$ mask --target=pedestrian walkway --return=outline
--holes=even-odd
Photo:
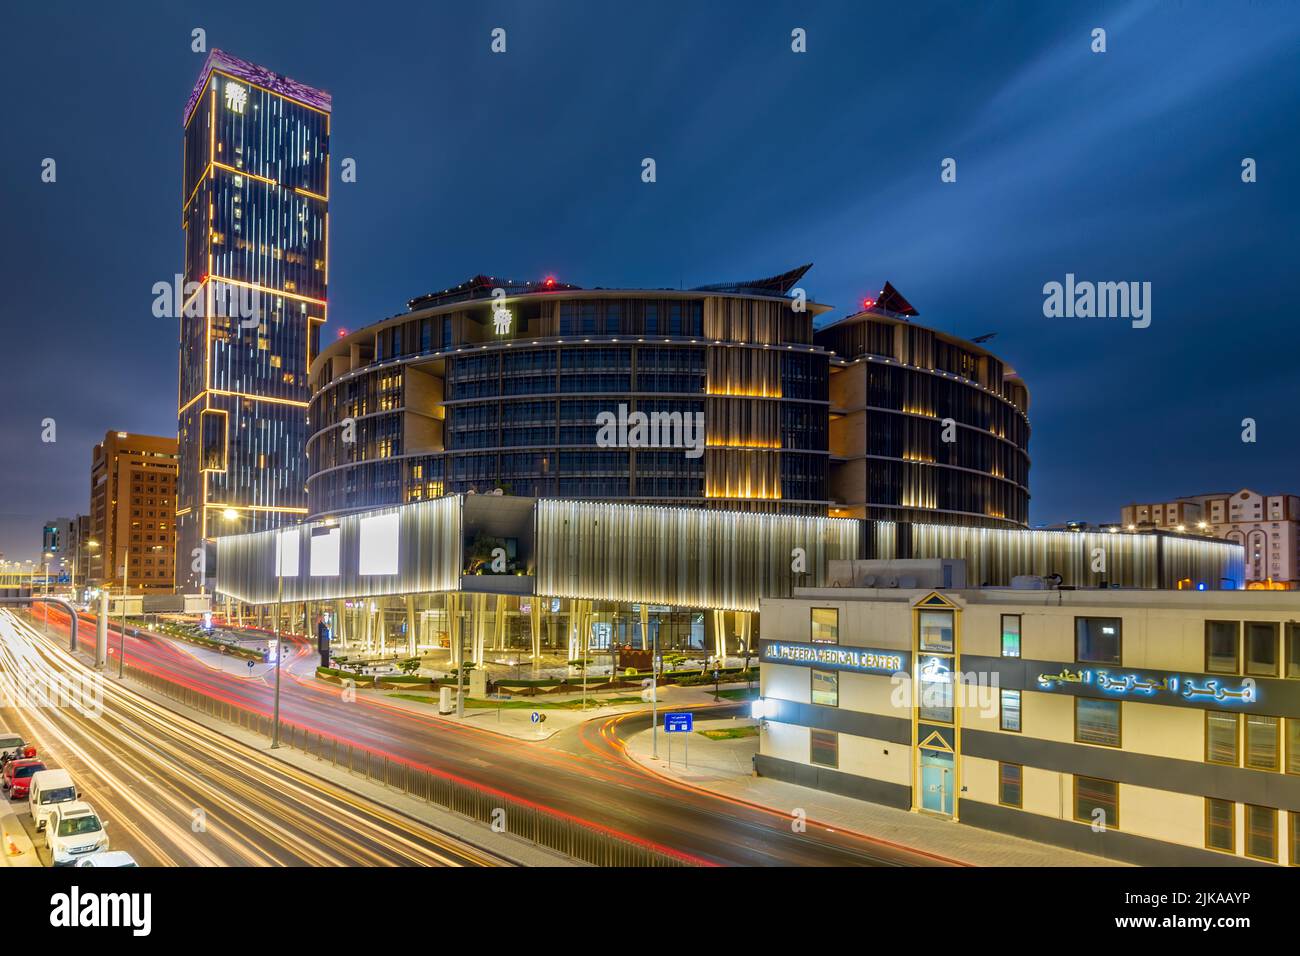
[[[651,730],[636,734],[625,743],[628,755],[646,769],[677,782],[794,817],[802,809],[810,829],[814,825],[852,832],[972,866],[1080,867],[1124,865],[1114,861],[953,822],[754,775],[751,758],[757,752],[759,737],[742,728],[754,728],[755,721],[745,718],[696,720],[688,745],[681,742],[685,734],[673,734],[671,765],[669,764],[667,734],[658,734],[658,760],[653,759]],[[699,732],[722,731],[748,735],[722,739],[710,739]]]

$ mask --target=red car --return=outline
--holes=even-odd
[[[4,768],[2,786],[7,791],[10,799],[23,799],[28,797],[31,776],[37,772],[47,769],[43,761],[36,759],[25,759],[11,760]]]

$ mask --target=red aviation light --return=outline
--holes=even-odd
[[[555,278],[552,276],[547,276],[544,281],[545,287],[550,288],[554,287],[556,282]]]
[[[865,298],[862,303],[863,308],[864,310],[873,308],[876,304],[876,300],[871,298]]]

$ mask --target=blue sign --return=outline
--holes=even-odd
[[[811,666],[844,671],[885,674],[890,674],[908,670],[910,655],[904,651],[815,643],[799,643],[780,641],[773,641],[763,645],[761,660],[767,662]]]
[[[1260,697],[1256,683],[1252,678],[1245,678],[1238,687],[1230,687],[1216,678],[1199,678],[1170,674],[1160,677],[1146,672],[1119,674],[1107,670],[1083,669],[1073,671],[1065,668],[1057,674],[1040,673],[1036,680],[1042,690],[1055,690],[1067,684],[1074,684],[1094,687],[1106,694],[1121,696],[1139,695],[1150,697],[1166,694],[1177,695],[1190,702],[1204,701],[1225,704],[1256,703]]]
[[[678,713],[665,713],[664,718],[665,733],[688,733],[693,731],[693,714],[689,712],[680,712]]]
[[[530,715],[530,721],[535,724],[540,722],[541,713],[537,711],[533,711]]]

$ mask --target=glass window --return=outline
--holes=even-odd
[[[1121,743],[1121,705],[1119,701],[1089,699],[1080,697],[1075,700],[1075,741],[1118,747]]]
[[[1246,832],[1245,851],[1246,855],[1253,858],[1273,862],[1277,860],[1277,810],[1248,804],[1245,808],[1245,828]]]
[[[1245,669],[1247,674],[1258,676],[1276,676],[1279,672],[1279,624],[1272,622],[1247,622],[1245,633]]]
[[[835,707],[838,707],[838,672],[818,670],[813,669],[811,673],[811,698],[813,704]]]
[[[838,736],[835,732],[813,729],[810,733],[810,762],[816,765],[838,768]]]
[[[1019,658],[1021,654],[1021,615],[1001,615],[1001,656],[1006,657]]]
[[[834,608],[811,608],[811,641],[817,643],[838,643],[838,610]]]
[[[1074,776],[1075,817],[1077,821],[1091,824],[1101,822],[1109,829],[1119,829],[1119,803],[1117,782],[1081,776]]]
[[[1300,678],[1300,624],[1288,623],[1286,633],[1286,643],[1287,647],[1285,676],[1289,678]]]
[[[1289,811],[1290,848],[1289,863],[1293,866],[1300,866],[1300,812],[1294,811]]]
[[[1017,807],[1022,807],[1023,793],[1022,781],[1024,768],[1020,765],[999,762],[999,803],[1006,806]]]
[[[1239,715],[1207,712],[1205,716],[1206,724],[1206,745],[1205,758],[1207,762],[1239,767]]]
[[[1076,660],[1081,662],[1121,664],[1122,621],[1116,618],[1076,618]]]
[[[1267,716],[1248,714],[1245,718],[1245,763],[1248,768],[1274,771],[1279,769],[1279,718]]]
[[[950,672],[941,660],[937,666],[925,665],[919,675],[919,695],[918,712],[921,719],[953,724],[953,689]],[[931,662],[940,660],[932,658]]]
[[[953,649],[953,612],[949,610],[922,610],[920,614],[920,650],[950,653]]]
[[[1206,671],[1212,673],[1239,674],[1239,622],[1205,621]]]
[[[1286,768],[1288,773],[1300,774],[1300,718],[1287,718],[1286,723]],[[1300,859],[1292,862],[1300,863]]]
[[[1210,798],[1206,798],[1206,830],[1205,839],[1206,847],[1235,854],[1235,805],[1232,801]]]
[[[1000,729],[1017,732],[1021,732],[1021,692],[1017,690],[1001,689],[1000,694]]]

